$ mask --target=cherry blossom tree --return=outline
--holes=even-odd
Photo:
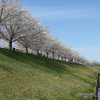
[[[57,48],[56,48],[58,44],[58,37],[51,37],[50,48],[50,50],[52,54],[53,59],[54,59],[56,54],[57,54]]]
[[[83,64],[96,65],[100,66],[100,62],[95,61],[91,61],[87,60],[84,56],[80,55],[77,51],[71,49],[71,47],[67,47],[66,44],[60,42],[57,37],[54,37],[50,35],[50,31],[47,29],[50,27],[44,27],[42,26],[40,21],[36,19],[36,17],[31,14],[29,10],[23,9],[21,7],[21,2],[17,1],[9,0],[0,0],[0,39],[2,39],[6,41],[7,42],[1,42],[0,45],[1,46],[5,45],[3,46],[7,47],[8,43],[9,45],[10,51],[12,48],[12,44],[15,42],[17,42],[17,45],[14,46],[20,49],[20,50],[24,50],[27,54],[30,51],[34,51],[38,54],[44,54],[48,57],[52,56],[53,59],[57,59],[57,58],[62,60],[79,63]]]
[[[7,21],[7,19],[8,21],[10,17],[11,18],[12,16],[16,16],[19,14],[15,12],[17,11],[16,10],[20,8],[21,6],[21,2],[17,1],[7,0],[0,0],[0,26],[5,24],[3,22]]]
[[[11,51],[12,47],[12,43],[18,40],[23,37],[23,33],[26,32],[24,33],[28,32],[27,33],[35,27],[34,23],[33,25],[35,18],[33,17],[31,17],[30,13],[26,10],[21,9],[18,10],[19,13],[19,11],[20,10],[22,11],[20,12],[24,12],[22,13],[20,13],[19,16],[15,16],[11,17],[12,18],[3,23],[6,25],[2,27],[1,32],[1,36],[5,41],[9,42],[9,47]]]
[[[36,21],[36,17],[33,17],[32,20],[31,19],[29,23],[28,21],[29,25],[27,23],[24,30],[24,31],[21,32],[21,39],[20,37],[17,41],[26,49],[26,53],[28,53],[28,47],[29,49],[32,43],[32,40],[34,40],[37,34],[36,31],[37,31],[37,27],[39,27],[40,23],[37,19]],[[31,23],[30,24],[30,22],[31,22]]]
[[[35,50],[37,55],[38,53],[40,56],[40,52],[42,54],[44,51],[44,46],[46,42],[45,42],[47,38],[48,37],[46,37],[49,32],[48,29],[48,27],[46,27],[39,26],[35,28],[37,29],[33,32],[33,34],[34,32],[33,37],[31,41],[31,47],[30,47],[34,52]]]

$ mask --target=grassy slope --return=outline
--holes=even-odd
[[[99,73],[100,69],[99,67],[94,68],[90,66],[80,65],[81,64],[68,63],[61,61],[50,59],[43,57],[23,53],[14,51],[10,51],[5,49],[0,49],[0,100],[92,100],[90,99],[86,99],[77,97],[76,94],[79,93],[92,93],[95,85],[94,83],[90,83],[90,81],[96,81],[96,79],[92,77],[94,77]]]

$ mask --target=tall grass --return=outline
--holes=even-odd
[[[5,49],[0,49],[0,100],[92,100],[88,98],[81,98],[77,97],[76,93],[90,93],[94,92],[95,83],[91,83],[90,81],[95,81],[97,80],[93,77],[96,77],[100,70],[100,68],[96,66],[96,68],[94,68],[90,66],[72,63],[69,63],[62,61],[51,59],[44,57],[37,56],[32,54],[28,54],[20,52],[7,50]]]

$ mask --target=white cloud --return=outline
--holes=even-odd
[[[55,19],[53,20],[57,19],[55,20],[60,19],[60,20],[62,19],[66,20],[64,19],[87,19],[100,18],[100,13],[98,13],[98,9],[94,8],[96,9],[91,8],[93,9],[88,8],[86,9],[87,8],[76,9],[72,8],[74,9],[63,8],[65,9],[55,8],[46,7],[42,8],[44,7],[40,8],[37,7],[32,9],[34,9],[34,14],[40,18],[44,18],[45,20],[45,18],[50,20],[51,19]]]

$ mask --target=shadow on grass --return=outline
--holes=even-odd
[[[1,65],[0,64],[0,69],[2,69],[8,72],[12,73],[13,72],[13,68],[7,67],[9,66]]]
[[[29,65],[31,65],[31,67],[38,68],[40,69],[45,68],[42,70],[47,71],[47,69],[51,69],[49,70],[56,72],[60,74],[60,73],[64,73],[64,72],[69,70],[67,69],[66,68],[64,65],[62,65],[64,62],[62,62],[62,64],[61,63],[61,61],[56,60],[44,57],[38,56],[32,54],[28,54],[21,52],[9,50],[1,48],[0,49],[0,53],[6,56],[15,60],[17,60],[21,62],[25,63]]]

